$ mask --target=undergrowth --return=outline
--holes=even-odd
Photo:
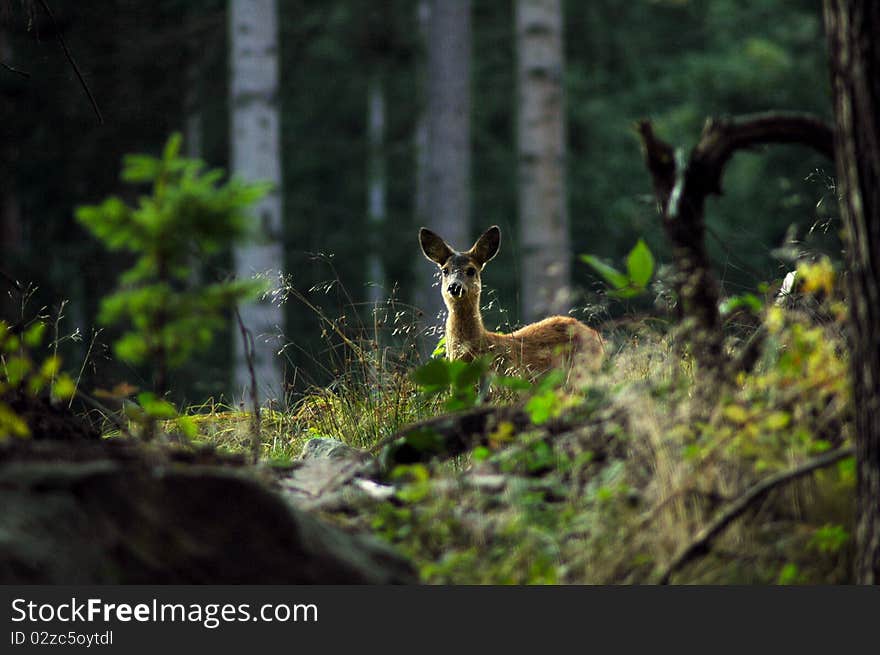
[[[517,404],[530,414],[532,426],[522,432],[503,422],[476,447],[452,460],[400,466],[387,473],[395,495],[358,512],[326,513],[325,517],[349,529],[369,532],[388,541],[417,564],[424,582],[469,584],[640,583],[657,581],[682,548],[754,485],[852,441],[852,424],[841,306],[821,284],[806,290],[813,304],[808,312],[771,303],[743,325],[752,326],[730,343],[763,339],[758,360],[726,385],[711,386],[693,362],[680,335],[647,322],[632,322],[608,335],[608,358],[602,369],[576,390],[547,380],[534,387],[496,376],[491,392],[474,384],[481,374],[459,363],[432,360],[426,368],[410,342],[350,330],[319,316],[341,359],[334,365],[344,372],[329,386],[311,385],[281,410],[264,413],[263,457],[281,463],[295,459],[308,439],[329,437],[371,451],[403,427],[451,409],[488,404]],[[699,553],[669,574],[674,583],[840,583],[849,581],[855,474],[851,456],[774,490],[748,508]],[[248,449],[249,414],[221,404],[208,403],[189,412],[198,427],[195,441],[243,452]],[[558,418],[568,418],[569,429],[555,434],[547,428]]]

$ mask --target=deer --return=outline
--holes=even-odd
[[[597,331],[569,316],[552,316],[525,326],[509,334],[488,331],[484,326],[480,305],[481,287],[481,275],[485,265],[497,255],[500,249],[501,231],[497,225],[493,225],[480,236],[469,250],[462,252],[456,250],[435,233],[423,226],[419,232],[420,247],[425,257],[439,267],[442,298],[448,311],[445,328],[446,359],[470,361],[482,356],[491,356],[494,370],[502,373],[522,375],[533,380],[554,368],[561,368],[570,372],[576,366],[591,370],[599,369],[604,356],[604,341]]]

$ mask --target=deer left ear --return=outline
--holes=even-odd
[[[481,267],[495,257],[499,250],[501,236],[500,229],[497,225],[491,227],[482,234],[471,249],[467,252]]]
[[[431,261],[441,266],[454,254],[451,248],[440,236],[426,228],[421,228],[419,232],[419,238],[422,251],[425,257]]]

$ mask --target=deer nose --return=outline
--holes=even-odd
[[[463,292],[463,288],[461,284],[457,283],[451,283],[447,288],[448,293],[453,297],[457,297],[461,296]]]

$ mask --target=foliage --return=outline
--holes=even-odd
[[[42,361],[34,360],[32,353],[42,345],[46,329],[46,324],[38,320],[31,323],[24,331],[19,334],[11,330],[9,324],[0,319],[0,441],[12,436],[17,437],[26,437],[31,434],[27,425],[3,399],[6,394],[16,391],[21,391],[32,396],[37,396],[47,389],[52,400],[57,402],[70,399],[76,391],[76,385],[69,375],[61,370],[61,359],[55,354],[48,355]]]
[[[199,286],[193,283],[191,267],[195,259],[221,251],[246,235],[249,208],[269,190],[265,184],[250,184],[234,180],[221,184],[222,170],[206,170],[202,161],[180,157],[181,136],[175,133],[168,141],[161,156],[127,155],[124,160],[122,179],[130,184],[151,186],[151,195],[141,197],[134,208],[113,195],[99,205],[82,206],[77,209],[76,218],[111,250],[124,250],[135,255],[134,265],[119,277],[119,290],[104,298],[99,319],[105,323],[129,322],[132,328],[115,343],[115,353],[124,361],[131,364],[155,363],[159,370],[181,365],[195,352],[209,346],[214,331],[223,325],[225,312],[240,302],[254,297],[261,289],[260,283],[252,280],[225,281]],[[145,397],[141,401],[157,410],[154,415],[161,419],[164,412],[155,399]]]
[[[603,262],[597,256],[585,254],[581,256],[581,260],[591,266],[605,281],[612,288],[608,295],[621,299],[634,297],[645,292],[654,272],[655,261],[652,253],[643,240],[639,240],[626,257],[627,272],[623,273]]]
[[[850,443],[852,421],[846,357],[835,297],[817,290],[821,311],[804,312],[775,305],[760,308],[761,331],[768,334],[756,369],[742,375],[711,404],[697,390],[698,381],[666,337],[646,327],[583,390],[562,390],[552,376],[519,398],[532,420],[532,427],[518,433],[510,423],[500,423],[481,445],[452,462],[399,466],[388,475],[396,490],[394,501],[380,503],[365,515],[333,517],[353,529],[371,529],[419,564],[423,580],[434,583],[600,583],[649,582],[668,559],[731,502],[771,474],[784,471],[824,452]],[[704,556],[678,573],[674,582],[795,584],[848,581],[852,544],[853,460],[849,458],[800,482],[782,487],[728,528]],[[454,399],[457,371],[465,369],[441,360],[413,375],[425,391]],[[802,267],[812,290],[828,275],[826,266]],[[550,432],[546,419],[554,415],[574,423],[574,430]],[[508,402],[493,395],[481,402]]]
[[[455,411],[475,406],[481,399],[478,386],[488,373],[490,361],[488,357],[479,357],[470,362],[433,358],[411,374],[412,381],[419,386],[423,393],[429,396],[450,393],[444,402],[444,408],[448,411]]]

